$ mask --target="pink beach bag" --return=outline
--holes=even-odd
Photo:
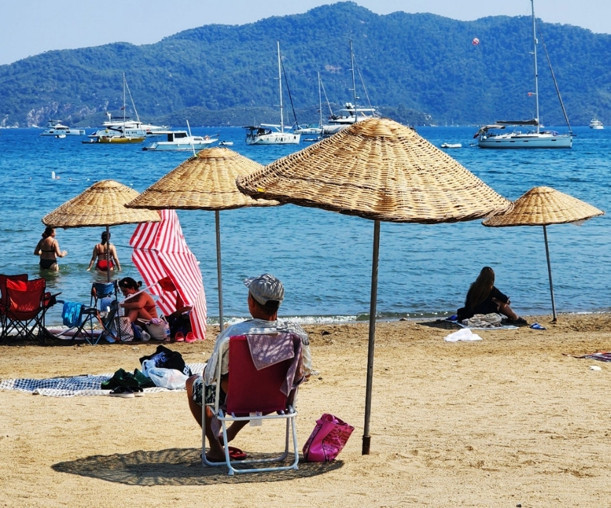
[[[303,455],[305,460],[309,462],[325,462],[334,460],[345,445],[354,429],[355,428],[332,414],[325,413],[317,421],[314,429],[303,448]]]

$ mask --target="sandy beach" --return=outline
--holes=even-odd
[[[360,455],[363,431],[368,324],[308,326],[316,374],[299,392],[298,436],[302,447],[321,413],[331,412],[355,426],[354,434],[336,461],[326,464],[301,463],[298,472],[227,476],[225,468],[203,469],[199,460],[201,432],[187,409],[185,391],[162,392],[129,399],[100,396],[52,397],[10,390],[0,391],[0,505],[9,507],[192,506],[215,502],[227,506],[435,506],[609,506],[608,484],[611,465],[609,398],[611,363],[572,357],[611,349],[611,314],[560,315],[558,324],[550,324],[550,316],[527,316],[529,322],[537,321],[548,329],[476,330],[482,341],[447,343],[443,338],[453,331],[436,322],[400,321],[378,323],[376,337],[370,455]],[[156,344],[42,346],[15,342],[0,345],[0,378],[48,378],[139,369],[138,358],[154,352]],[[205,362],[215,341],[169,344],[189,363]],[[233,444],[246,451],[260,445],[260,428],[246,427]]]

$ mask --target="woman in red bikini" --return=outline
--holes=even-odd
[[[89,271],[93,266],[95,262],[96,266],[96,269],[101,272],[113,271],[115,266],[119,272],[121,268],[118,258],[115,246],[110,243],[110,234],[105,231],[101,235],[101,242],[94,247],[92,256],[87,271]]]
[[[132,277],[124,277],[119,282],[119,287],[125,297],[125,301],[119,305],[125,309],[125,314],[132,323],[138,319],[146,321],[150,321],[154,318],[158,318],[155,302],[150,294],[145,291],[140,289],[142,284],[141,282],[136,282]]]

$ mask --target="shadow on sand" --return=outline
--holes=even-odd
[[[99,479],[128,485],[149,486],[166,485],[164,486],[205,485],[227,483],[253,483],[282,481],[317,476],[342,467],[343,461],[336,461],[325,463],[300,462],[298,470],[248,474],[229,476],[226,467],[203,467],[200,456],[201,448],[179,449],[175,448],[155,451],[135,451],[127,454],[99,455],[58,463],[52,466],[55,471]]]

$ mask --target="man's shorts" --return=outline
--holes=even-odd
[[[196,378],[193,382],[192,387],[192,399],[197,405],[202,406],[202,401],[204,390],[204,385],[202,376]],[[206,387],[206,405],[214,405],[214,400],[216,393],[216,385],[211,385]],[[225,402],[225,393],[221,388],[220,393],[221,406],[223,406]]]

